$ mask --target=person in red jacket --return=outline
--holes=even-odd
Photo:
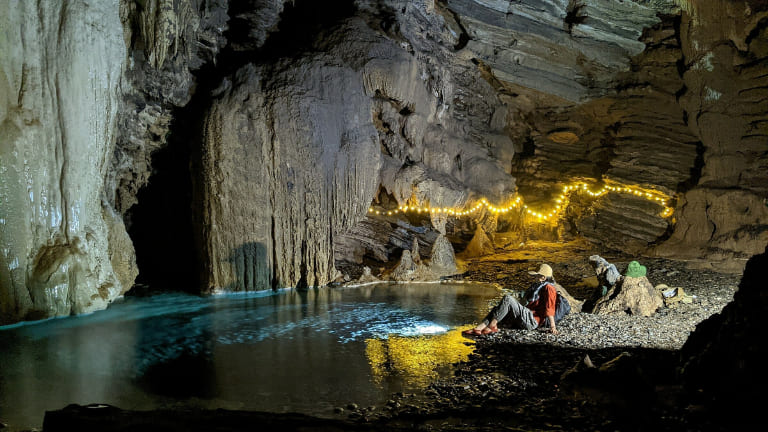
[[[558,334],[555,323],[555,314],[557,294],[552,268],[546,264],[542,264],[537,272],[529,272],[535,279],[530,288],[525,292],[524,297],[525,307],[511,295],[506,294],[498,305],[494,307],[479,325],[472,329],[464,331],[464,335],[478,335],[494,333],[498,331],[498,323],[504,320],[511,327],[530,330],[548,325],[548,331],[553,334]]]

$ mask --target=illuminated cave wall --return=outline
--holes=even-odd
[[[768,241],[766,106],[766,4],[757,0],[709,1],[656,0],[572,2],[562,0],[488,1],[341,1],[333,11],[312,0],[285,2],[198,0],[129,2],[113,1],[88,9],[85,1],[69,2],[67,8],[16,8],[2,14],[2,27],[43,35],[1,40],[0,100],[2,199],[0,223],[0,323],[100,309],[131,287],[136,273],[134,246],[127,235],[154,225],[142,238],[158,238],[158,253],[147,261],[145,243],[138,250],[156,273],[196,273],[199,291],[260,289],[272,286],[324,284],[340,276],[336,268],[370,260],[386,265],[416,238],[424,255],[443,232],[460,248],[479,224],[490,232],[507,225],[485,206],[475,219],[436,214],[423,218],[370,214],[369,207],[384,211],[417,205],[467,211],[484,198],[493,206],[505,206],[521,196],[531,213],[519,209],[518,222],[536,223],[540,212],[562,238],[585,237],[601,247],[701,260],[701,264],[736,270]],[[189,177],[190,190],[165,192],[190,195],[186,206],[152,224],[137,216],[152,214],[153,206],[137,211],[139,191],[153,187],[153,155],[170,145],[180,146],[189,160],[176,175]],[[569,195],[573,207],[552,218],[548,213],[566,186],[584,181],[593,189],[624,186],[668,200],[674,211],[666,215],[663,204],[640,194],[610,192],[595,198]],[[193,249],[173,264],[174,245],[164,234],[188,225]],[[100,59],[81,70],[77,53]],[[100,40],[96,54],[84,41]],[[72,214],[66,223],[50,215]]]

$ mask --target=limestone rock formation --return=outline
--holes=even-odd
[[[422,264],[418,264],[414,261],[412,251],[405,249],[402,252],[401,258],[396,267],[391,272],[389,275],[389,279],[396,281],[412,281],[425,280],[430,276],[426,266]]]
[[[456,17],[455,26],[464,31],[466,49],[472,51],[478,60],[488,65],[489,73],[501,81],[540,91],[567,100],[576,102],[604,94],[610,90],[615,73],[628,69],[630,57],[643,51],[644,45],[638,40],[644,29],[658,22],[655,9],[637,2],[613,2],[605,0],[584,3],[553,0],[534,0],[522,2],[458,0],[446,0],[445,5]]]
[[[363,269],[362,275],[358,278],[357,283],[361,283],[359,284],[366,283],[377,282],[380,280],[375,276],[373,275],[371,270],[370,267],[365,266]]]
[[[444,235],[440,235],[436,240],[431,251],[431,256],[429,264],[429,269],[437,278],[456,274],[457,270],[457,266],[453,247],[446,237]]]
[[[401,258],[397,265],[389,274],[389,279],[396,281],[434,281],[438,280],[442,277],[452,275],[458,271],[453,248],[448,240],[443,235],[439,235],[434,244],[431,253],[429,262],[421,262],[417,244],[414,240],[414,247],[410,250],[404,249],[402,253]]]
[[[118,0],[88,3],[81,2],[4,2],[0,4],[0,24],[4,35],[0,41],[0,224],[0,324],[87,312],[102,308],[131,287],[137,271],[132,247],[119,216],[104,199],[104,182],[114,144],[117,111],[121,101],[120,84],[126,58]]]
[[[108,200],[120,214],[124,214],[138,202],[137,195],[140,189],[147,185],[152,171],[152,155],[165,147],[174,119],[174,111],[188,104],[195,92],[198,82],[193,73],[204,65],[212,62],[227,43],[224,33],[227,29],[228,13],[228,2],[224,0],[202,2],[198,0],[150,0],[142,2],[123,2],[119,8],[125,22],[123,37],[126,41],[131,60],[126,67],[122,99],[117,116],[118,126],[114,151],[110,157],[110,168],[107,172],[105,193]],[[279,9],[281,4],[271,6]]]
[[[462,258],[468,258],[479,257],[485,255],[493,254],[495,250],[493,243],[488,237],[481,225],[478,225],[475,231],[475,233],[471,240],[465,249],[461,254]]]
[[[79,1],[60,5],[0,4],[0,23],[7,34],[0,47],[0,323],[99,309],[127,290],[136,277],[134,249],[125,229],[133,227],[132,209],[153,172],[152,157],[175,136],[188,153],[195,190],[169,192],[194,195],[192,228],[203,291],[325,284],[338,276],[337,265],[390,267],[414,240],[450,273],[449,241],[467,244],[477,224],[490,234],[503,225],[535,235],[583,236],[602,248],[683,258],[720,269],[737,270],[768,241],[768,185],[766,181],[768,5],[758,0],[497,1],[493,0],[353,0],[332,11],[318,2],[197,0]],[[607,185],[624,184],[670,197],[671,217],[662,204],[644,199],[641,194],[571,195],[555,226],[535,230],[524,212],[503,216],[480,210],[470,224],[442,214],[415,216],[368,214],[370,204],[385,212],[404,205],[467,209],[483,196],[496,205],[522,194],[530,208],[552,206],[565,185],[578,180]]]
[[[207,119],[204,146],[196,191],[200,208],[197,224],[204,228],[201,238],[201,279],[208,290],[230,290],[235,291],[263,289],[273,286],[323,286],[333,279],[335,269],[332,253],[332,236],[362,219],[366,213],[369,199],[377,188],[377,178],[369,173],[378,171],[380,164],[373,126],[361,113],[371,112],[371,101],[364,93],[361,76],[351,68],[337,65],[334,57],[321,55],[300,64],[286,65],[281,73],[268,78],[263,68],[248,66],[239,71],[231,86],[214,104]]]
[[[639,277],[631,277],[625,276],[622,280],[609,290],[607,294],[598,300],[594,306],[593,313],[598,314],[627,314],[642,316],[652,316],[663,304],[663,300],[661,296],[654,288],[645,276]]]
[[[768,4],[751,1],[720,2],[690,1],[681,19],[680,36],[686,67],[683,78],[687,90],[680,96],[680,105],[687,113],[690,129],[702,143],[700,176],[697,186],[679,201],[677,226],[669,241],[659,247],[656,252],[663,256],[707,257],[716,260],[721,268],[728,265],[740,269],[751,255],[760,253],[768,240],[768,208],[765,204],[768,188],[765,172],[768,164],[764,146],[768,137],[768,124],[764,120],[768,111],[768,90],[765,86],[768,54],[767,30]]]

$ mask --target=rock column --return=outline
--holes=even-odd
[[[120,98],[120,85],[126,54],[118,0],[93,2],[79,1],[57,2],[0,2],[0,59],[0,233],[0,324],[23,320],[87,312],[102,308],[130,287],[137,273],[132,247],[120,217],[103,204],[105,174],[114,143],[114,125]]]

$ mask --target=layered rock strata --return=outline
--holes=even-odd
[[[670,239],[656,250],[661,255],[698,259],[705,257],[716,260],[718,268],[741,268],[749,257],[762,251],[768,241],[768,192],[766,143],[768,139],[768,87],[768,3],[755,1],[717,2],[689,1],[681,19],[680,30],[685,69],[683,76],[685,91],[680,97],[680,105],[686,112],[690,129],[702,143],[700,172],[695,186],[678,204],[677,226]],[[700,265],[712,265],[704,261]]]
[[[403,24],[386,28],[368,4],[358,5],[369,21],[350,18],[307,49],[325,54],[304,54],[302,62],[284,62],[275,66],[249,66],[238,71],[224,95],[216,101],[209,117],[196,196],[204,205],[196,223],[200,224],[204,287],[209,290],[256,289],[268,286],[322,285],[336,278],[334,249],[360,263],[361,255],[390,256],[376,241],[362,240],[368,231],[354,225],[362,222],[375,195],[383,188],[396,204],[425,204],[449,207],[463,205],[470,195],[509,196],[515,183],[499,162],[489,157],[481,134],[501,104],[473,66],[442,64],[436,59],[447,54],[428,32],[445,33],[440,16],[431,14],[428,4],[408,2],[398,14]],[[469,79],[490,99],[462,98],[454,82]],[[432,217],[428,242],[432,245],[445,233],[446,218]],[[254,260],[252,252],[240,252],[245,243],[265,252]],[[512,147],[509,139],[501,135],[495,142]],[[471,101],[477,106],[447,101]]]

